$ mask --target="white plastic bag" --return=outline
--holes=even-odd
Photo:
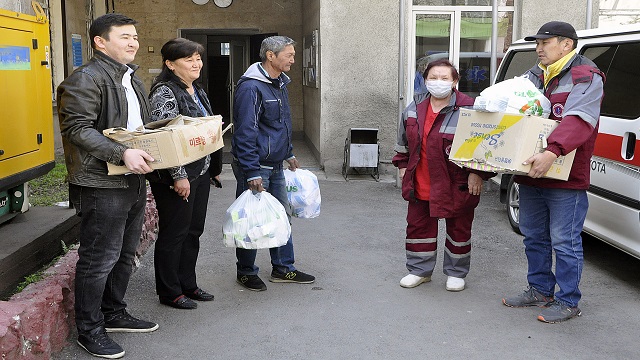
[[[551,110],[551,103],[535,85],[525,77],[514,77],[516,78],[506,80],[484,89],[476,99],[474,103],[474,109],[481,111],[497,111],[509,113],[533,115],[548,118]]]
[[[223,239],[225,246],[249,249],[269,248],[278,247],[286,244],[291,234],[291,229],[286,211],[280,202],[272,195],[265,191],[253,194],[251,190],[245,190],[230,206],[226,212],[223,225]]]
[[[300,218],[315,218],[320,214],[321,198],[319,186],[317,178],[311,171],[303,169],[296,169],[296,171],[291,171],[285,168],[284,172],[286,180],[287,193],[289,202],[292,210],[292,216]]]

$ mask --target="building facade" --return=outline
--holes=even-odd
[[[293,115],[295,136],[304,139],[327,173],[340,173],[344,158],[345,141],[349,128],[377,128],[382,167],[391,171],[389,164],[394,152],[398,116],[420,86],[415,76],[430,59],[448,57],[458,67],[462,76],[459,89],[474,95],[491,83],[492,63],[498,64],[502,54],[513,40],[535,32],[545,21],[560,20],[571,22],[577,30],[597,26],[599,1],[577,0],[497,0],[497,14],[493,14],[493,0],[199,0],[46,0],[43,7],[48,11],[51,23],[53,88],[58,85],[74,68],[91,57],[88,29],[92,19],[107,12],[119,12],[136,19],[141,46],[135,61],[141,66],[138,74],[148,87],[161,67],[160,49],[167,40],[180,35],[204,44],[207,52],[201,81],[208,93],[215,112],[231,120],[234,84],[250,64],[256,61],[260,42],[266,36],[276,34],[289,36],[297,41],[296,62],[288,75],[293,79],[289,87]],[[30,0],[0,0],[0,8],[16,9],[29,14]],[[588,3],[594,4],[590,12],[585,10]],[[587,27],[587,18],[593,19]]]

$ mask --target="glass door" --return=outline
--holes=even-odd
[[[412,59],[413,63],[414,74],[412,84],[412,94],[425,93],[426,89],[423,78],[423,73],[428,63],[437,59],[449,59],[453,50],[454,44],[452,35],[454,31],[454,12],[430,12],[416,14],[414,18],[415,42],[414,42]],[[412,97],[407,98],[412,100]]]
[[[462,11],[460,25],[460,50],[457,61],[457,67],[460,73],[459,90],[473,97],[478,96],[480,92],[491,85],[491,71],[490,67],[491,57],[492,22],[492,11]],[[512,27],[512,12],[498,12],[497,37],[497,66],[499,66],[504,54],[511,42],[511,36],[508,36],[508,29]]]
[[[492,6],[480,6],[414,6],[412,30],[413,42],[407,66],[411,69],[408,74],[406,103],[411,102],[414,94],[426,91],[422,76],[424,70],[429,62],[438,59],[449,59],[460,73],[459,90],[471,96],[477,96],[482,90],[491,85],[491,45],[493,30]],[[501,0],[498,8],[497,37],[497,64],[499,64],[504,53],[512,41],[511,31],[514,19],[514,6],[503,6],[507,4],[513,5],[508,0]]]

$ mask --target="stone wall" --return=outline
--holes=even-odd
[[[75,269],[78,256],[76,249],[70,251],[45,272],[44,280],[29,285],[20,293],[13,296],[7,301],[0,301],[0,359],[50,359],[52,355],[60,351],[68,344],[67,340],[74,331],[75,326],[74,305],[74,287]],[[140,245],[136,251],[135,266],[139,265],[141,259],[157,238],[158,224],[156,204],[148,187],[147,192],[147,203]]]

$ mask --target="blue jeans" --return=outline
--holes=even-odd
[[[81,218],[79,246],[78,252],[79,258],[76,266],[75,287],[75,305],[76,325],[79,333],[86,333],[104,325],[104,316],[120,312],[126,308],[124,297],[134,265],[134,256],[140,240],[146,204],[146,184],[144,176],[127,174],[128,188],[94,188],[70,184],[70,200]]]
[[[578,287],[583,267],[583,250],[581,234],[588,207],[588,200],[585,190],[541,188],[520,185],[519,189],[520,201],[520,229],[524,236],[525,251],[528,261],[528,281],[531,286],[546,296],[554,295],[556,283],[560,289],[555,294],[555,299],[571,307],[576,307],[581,297],[581,293]],[[555,251],[555,275],[552,270],[552,251]]]
[[[265,168],[261,168],[260,173],[264,189],[272,195],[288,210],[289,204],[286,189],[286,182],[282,165],[278,165],[272,169]],[[296,270],[294,266],[294,254],[292,238],[291,235],[286,244],[282,246],[269,249],[271,258],[272,268],[278,271],[284,273]],[[257,275],[259,269],[255,264],[255,259],[257,254],[257,250],[236,248],[237,266],[237,275]],[[247,177],[241,169],[236,159],[232,163],[232,168],[237,182],[236,197],[248,189]],[[287,211],[288,216],[291,211]]]

